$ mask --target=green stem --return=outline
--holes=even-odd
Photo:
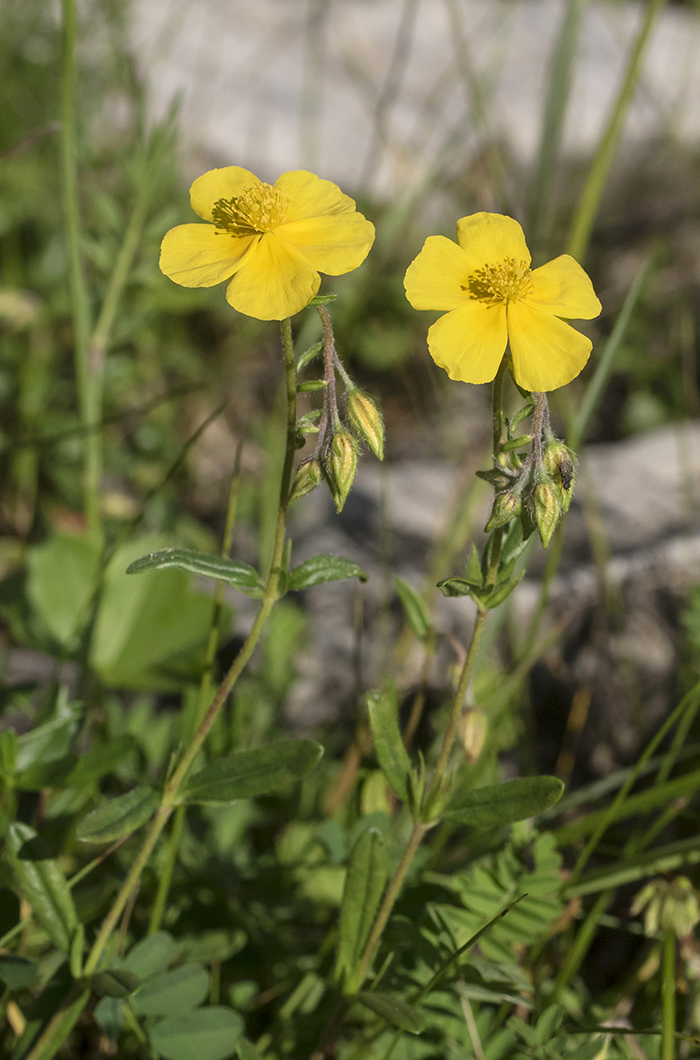
[[[578,260],[583,260],[587,251],[593,227],[609,171],[619,143],[627,111],[641,72],[643,57],[650,34],[659,13],[666,0],[648,0],[645,18],[629,58],[627,70],[611,115],[598,148],[574,216],[566,251]]]
[[[90,427],[99,420],[90,362],[90,305],[81,252],[81,233],[78,186],[76,115],[76,73],[75,50],[77,31],[76,0],[62,0],[62,94],[61,157],[63,206],[68,253],[74,339],[74,353],[81,423],[85,433],[84,494],[85,511],[89,531],[97,536],[101,533],[100,494],[102,467],[101,437]]]
[[[475,660],[488,612],[483,610],[478,610],[466,658],[461,673],[454,699],[449,723],[445,734],[436,769],[433,785],[433,792],[437,791],[442,787],[450,755],[456,738],[459,719],[461,715],[462,707],[472,673]]]
[[[672,931],[668,930],[664,934],[663,947],[662,982],[662,1027],[661,1060],[675,1060],[676,1008],[676,979],[675,972],[676,958],[675,954],[676,944],[675,936]]]
[[[149,828],[140,851],[109,912],[104,920],[84,968],[84,973],[87,977],[94,972],[107,943],[159,837],[177,804],[179,792],[193,763],[227,698],[254,651],[271,611],[280,594],[280,579],[286,532],[286,514],[291,485],[294,456],[296,449],[296,379],[291,328],[291,322],[288,318],[281,323],[284,352],[287,402],[285,455],[280,490],[279,506],[271,565],[260,608],[248,637],[221,684],[178,765],[165,787],[159,808]]]

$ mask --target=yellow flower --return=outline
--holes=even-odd
[[[317,294],[320,284],[319,271],[332,275],[348,273],[363,262],[374,240],[374,226],[355,210],[355,203],[334,184],[305,171],[284,172],[271,187],[245,169],[234,166],[211,170],[196,179],[190,190],[191,205],[196,213],[211,224],[184,224],[168,231],[161,245],[160,269],[174,281],[186,287],[208,287],[229,279],[226,300],[239,312],[264,320],[281,320],[298,312]]]
[[[538,269],[530,270],[531,257],[521,227],[515,220],[499,214],[479,213],[458,220],[457,244],[442,236],[429,237],[414,262],[408,268],[404,282],[407,298],[416,310],[448,310],[428,331],[428,346],[433,359],[453,379],[478,384],[494,379],[509,341],[516,380],[523,389],[538,392],[553,390],[566,384],[578,375],[588,360],[592,345],[589,339],[558,318],[591,319],[602,310],[587,274],[571,256],[564,254]]]

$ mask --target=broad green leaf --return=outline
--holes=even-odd
[[[65,877],[57,861],[51,857],[47,846],[32,828],[22,823],[16,822],[9,826],[7,837],[7,847],[13,871],[20,893],[29,903],[38,920],[59,948],[67,952],[70,948],[72,937],[77,925],[77,919],[72,897]]]
[[[0,954],[0,980],[11,990],[20,990],[30,985],[38,976],[38,967],[34,962],[13,954]]]
[[[65,779],[66,786],[80,788],[86,787],[112,771],[137,745],[132,735],[125,735],[95,748],[79,759]]]
[[[41,725],[17,738],[17,744],[15,768],[19,774],[35,765],[56,761],[66,756],[79,723],[80,712],[76,709]]]
[[[157,931],[138,942],[131,948],[123,963],[123,967],[130,972],[138,976],[141,981],[146,981],[166,970],[174,959],[177,951],[175,940],[167,931]]]
[[[87,621],[90,602],[97,580],[100,556],[99,547],[89,538],[66,534],[57,534],[44,543],[31,549],[28,559],[27,595],[33,607],[38,613],[53,637],[61,644],[70,644]]]
[[[401,577],[395,576],[394,582],[406,616],[418,639],[424,640],[429,632],[431,621],[424,602],[420,596],[412,586]]]
[[[94,1015],[96,1023],[106,1036],[114,1041],[117,1041],[124,1023],[123,1006],[118,999],[110,997],[104,997],[95,1008]]]
[[[349,560],[326,554],[320,554],[305,561],[292,570],[289,577],[288,590],[295,591],[306,589],[330,581],[348,579],[356,577],[363,582],[367,581],[367,574],[356,564]]]
[[[297,740],[277,743],[263,748],[237,753],[227,758],[216,761],[188,780],[183,793],[183,801],[189,803],[225,803],[238,799],[264,794],[303,776],[317,764],[323,753],[323,748],[317,743],[307,740]]]
[[[365,991],[356,995],[355,999],[396,1027],[413,1034],[418,1034],[425,1030],[427,1022],[423,1013],[392,994],[381,992],[373,992]]]
[[[76,836],[81,842],[98,843],[110,842],[136,831],[152,816],[158,805],[158,795],[150,788],[139,786],[131,791],[108,801],[81,820],[76,830]]]
[[[347,873],[340,915],[340,936],[338,948],[336,970],[339,978],[345,977],[348,989],[352,989],[351,975],[361,957],[385,886],[388,870],[386,848],[382,834],[376,829],[370,829],[364,833],[355,846]]]
[[[444,809],[443,817],[479,828],[494,828],[536,815],[558,801],[564,791],[564,785],[557,777],[542,776],[518,779],[463,792],[453,797]]]
[[[133,1009],[140,1016],[167,1016],[176,1014],[198,1007],[206,998],[209,988],[209,975],[200,964],[185,964],[152,979],[141,987],[132,1000]]]
[[[109,969],[96,973],[91,980],[92,988],[98,996],[119,999],[132,994],[141,984],[140,978],[133,973],[125,969]]]
[[[368,692],[366,698],[369,714],[369,719],[379,763],[389,786],[405,802],[409,802],[411,769],[410,760],[402,740],[398,722],[398,710],[395,693],[379,690]]]
[[[152,1046],[167,1060],[224,1060],[234,1054],[244,1028],[242,1018],[230,1009],[219,1006],[212,1006],[180,1015],[171,1016],[156,1025],[150,1032]]]
[[[148,570],[138,577],[126,575],[127,566],[146,551],[155,551],[163,540],[155,535],[131,542],[118,550],[107,568],[104,587],[91,644],[91,664],[103,682],[114,687],[156,690],[179,690],[183,684],[200,676],[210,629],[212,609],[211,596],[192,590],[190,574],[182,570]]]
[[[256,591],[251,595],[257,595],[257,591],[260,587],[260,581],[257,571],[249,564],[224,557],[180,548],[166,548],[141,557],[128,566],[126,574],[134,574],[148,570],[174,568],[196,575],[207,577],[226,582],[245,592]]]

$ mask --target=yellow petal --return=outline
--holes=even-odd
[[[241,238],[217,229],[213,225],[197,224],[185,224],[174,228],[167,232],[161,244],[160,267],[163,273],[179,284],[188,287],[209,287],[226,280],[240,268],[247,252],[259,237],[255,236]]]
[[[590,319],[598,316],[601,311],[601,304],[594,292],[591,281],[581,266],[570,255],[564,254],[535,270],[531,274],[533,289],[526,294],[527,302],[541,307],[556,315],[570,319]]]
[[[457,241],[469,257],[469,272],[472,273],[485,265],[497,263],[508,257],[530,264],[531,256],[526,244],[522,228],[518,222],[507,216],[493,213],[481,212],[460,219],[457,224]]]
[[[365,260],[374,240],[374,226],[360,214],[353,212],[302,219],[283,224],[275,230],[275,236],[297,250],[314,269],[332,275],[343,275],[359,266]]]
[[[437,321],[428,331],[428,347],[435,362],[447,372],[451,379],[477,384],[491,381],[495,376],[506,348],[507,332],[505,306],[501,303],[489,305],[476,300],[470,300]]]
[[[235,166],[212,169],[196,179],[190,189],[190,200],[192,208],[203,220],[212,221],[212,208],[219,199],[230,199],[239,195],[247,188],[260,182],[259,178],[246,169]]]
[[[274,233],[266,233],[259,240],[247,257],[243,266],[234,276],[226,291],[226,299],[237,311],[261,320],[281,320],[300,311],[318,291],[321,279],[318,274],[295,249],[277,238]]]
[[[588,360],[592,346],[591,341],[586,337],[548,311],[521,301],[509,303],[507,311],[509,337],[516,382],[525,389],[538,392],[554,390],[568,383],[580,373]]]
[[[286,220],[288,222],[330,214],[348,213],[355,211],[355,201],[346,195],[333,183],[304,170],[286,172],[280,176],[274,185],[275,189],[289,196],[290,202]]]
[[[462,305],[470,294],[465,290],[471,271],[467,254],[454,242],[442,236],[432,236],[427,238],[421,251],[409,267],[404,278],[404,285],[407,299],[415,309],[453,310]]]

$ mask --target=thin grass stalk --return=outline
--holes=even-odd
[[[61,161],[63,206],[68,254],[74,345],[74,357],[81,424],[85,431],[85,441],[83,481],[85,513],[89,531],[98,537],[101,533],[100,490],[102,470],[102,443],[99,433],[91,429],[98,419],[95,389],[89,354],[91,323],[90,301],[81,251],[81,228],[78,192],[77,118],[76,111],[77,77],[75,52],[77,33],[77,17],[75,0],[62,0],[62,12]]]
[[[675,1036],[676,1032],[676,939],[674,933],[667,929],[664,935],[662,946],[662,1027],[661,1060],[675,1060],[676,1048]]]
[[[646,48],[656,20],[667,0],[648,0],[645,16],[634,45],[630,53],[626,72],[611,114],[591,166],[585,186],[577,204],[570,230],[567,252],[580,262],[585,258],[608,175],[620,141],[627,112],[641,73]]]

